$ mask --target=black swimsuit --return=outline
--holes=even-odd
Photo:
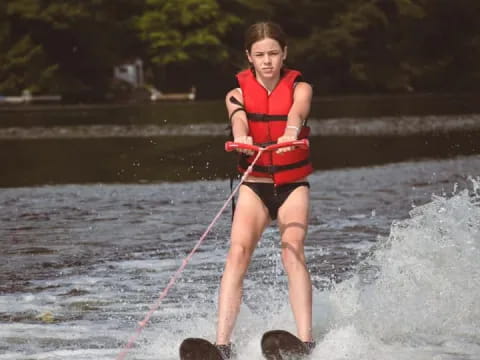
[[[302,182],[290,183],[282,185],[275,187],[273,183],[245,182],[244,181],[243,185],[247,186],[255,192],[262,201],[267,208],[271,219],[274,220],[277,218],[278,211],[281,206],[286,200],[291,193],[299,186],[306,186],[309,188],[310,186],[308,182]]]

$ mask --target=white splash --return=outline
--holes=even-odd
[[[389,237],[384,239],[366,262],[359,268],[359,272],[350,279],[338,285],[328,294],[330,302],[327,309],[333,315],[329,325],[330,330],[318,345],[313,357],[324,360],[343,359],[472,359],[480,357],[480,307],[478,301],[480,297],[480,204],[479,179],[471,179],[473,190],[459,192],[450,197],[434,196],[431,203],[412,209],[409,219],[392,223]]]

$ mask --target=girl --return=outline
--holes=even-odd
[[[309,350],[313,348],[312,333],[312,286],[304,255],[304,241],[306,236],[309,211],[309,184],[306,178],[312,171],[308,150],[286,147],[271,153],[264,153],[240,189],[231,231],[231,242],[220,287],[216,345],[227,360],[231,355],[230,339],[241,303],[243,280],[253,252],[264,230],[272,220],[277,220],[281,236],[282,261],[288,275],[289,297],[297,328],[298,336]],[[304,125],[310,109],[312,90],[309,84],[301,80],[301,75],[298,71],[287,69],[283,65],[287,55],[287,48],[284,33],[278,25],[267,21],[249,26],[245,36],[245,48],[250,67],[236,75],[240,87],[227,92],[226,103],[235,142],[263,146],[306,138],[310,130]],[[252,151],[240,150],[241,154],[238,167],[240,172],[244,172],[254,157]]]

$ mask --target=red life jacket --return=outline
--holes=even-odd
[[[243,94],[244,105],[247,115],[249,130],[249,134],[253,139],[253,143],[263,147],[277,142],[278,138],[284,134],[286,126],[288,113],[293,103],[294,83],[301,73],[295,70],[283,70],[282,75],[276,87],[269,95],[267,91],[256,79],[252,71],[248,69],[237,74],[237,79]],[[263,153],[254,166],[251,175],[258,177],[271,177],[276,185],[294,182],[312,173],[313,169],[309,157],[309,149],[297,149],[279,154],[274,151]],[[242,154],[239,161],[238,168],[241,174],[246,170],[255,157]],[[299,139],[307,138],[310,131],[309,127],[303,126],[299,134]]]

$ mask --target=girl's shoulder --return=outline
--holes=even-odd
[[[308,98],[312,96],[312,94],[313,90],[311,85],[307,82],[301,81],[302,82],[298,82],[294,83],[294,96],[297,97],[299,96],[302,97],[306,96]]]
[[[239,87],[235,88],[234,88],[230,90],[227,94],[227,96],[239,95],[242,96],[243,92],[242,94],[242,89]]]
[[[231,89],[226,95],[226,101],[234,104],[241,105],[242,105],[243,100],[243,96],[241,88],[233,88],[235,89]]]

